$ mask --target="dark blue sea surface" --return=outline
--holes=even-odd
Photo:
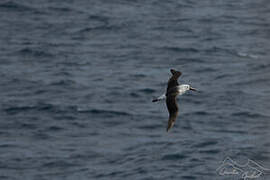
[[[240,179],[242,174],[227,175],[219,171],[224,159],[229,158],[240,164],[245,164],[249,159],[270,170],[270,2],[266,0],[169,0],[165,1],[153,0],[67,0],[63,1],[57,0],[0,0],[0,160],[0,179],[7,180],[104,180],[111,179],[162,180],[166,179],[187,180],[211,180]],[[151,100],[165,92],[171,68],[181,71],[180,83],[191,84],[199,92],[189,92],[178,98],[179,108],[179,115],[175,125],[168,134],[166,131],[168,115],[165,102],[152,103]],[[263,169],[261,175],[255,179],[270,179],[269,171]]]

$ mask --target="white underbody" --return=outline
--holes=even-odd
[[[190,85],[185,84],[177,86],[178,92],[179,94],[177,95],[182,95],[183,94],[187,91],[190,90]]]
[[[177,86],[178,95],[182,95],[183,94],[190,89],[190,85],[184,84],[180,85]],[[163,94],[156,99],[159,101],[165,99],[166,99],[166,93]]]

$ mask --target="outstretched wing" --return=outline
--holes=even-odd
[[[178,114],[178,107],[176,99],[176,94],[171,94],[173,95],[168,95],[166,99],[166,102],[167,108],[169,112],[169,118],[168,122],[167,131],[167,133],[172,126],[173,128],[173,126]]]
[[[177,81],[179,77],[180,77],[182,73],[179,71],[177,71],[173,69],[170,70],[172,74],[172,77],[169,79],[167,87],[167,93],[170,88],[171,88],[179,85]]]

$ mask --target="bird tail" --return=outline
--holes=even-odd
[[[164,94],[162,94],[162,95],[158,97],[153,99],[152,102],[155,102],[160,101],[164,99],[166,99],[166,95]]]
[[[156,102],[160,100],[157,98],[156,98],[152,100],[152,102]]]

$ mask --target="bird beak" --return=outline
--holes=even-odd
[[[190,90],[195,91],[196,91],[198,90],[192,87],[190,87]]]

